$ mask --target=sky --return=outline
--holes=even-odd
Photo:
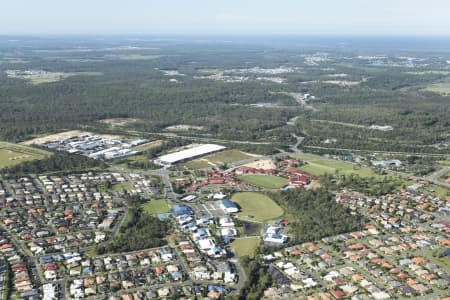
[[[450,36],[450,0],[444,0],[157,0],[0,0],[0,35],[56,34],[140,34],[225,35],[369,35]]]

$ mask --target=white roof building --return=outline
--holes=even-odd
[[[202,240],[199,240],[198,243],[200,250],[204,251],[207,250],[214,249],[216,247],[215,242],[211,239],[206,239]]]
[[[169,154],[161,156],[155,160],[155,163],[165,166],[169,166],[176,163],[185,161],[202,156],[216,152],[224,150],[226,147],[220,145],[210,144],[205,144],[199,146]]]

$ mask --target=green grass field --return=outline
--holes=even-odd
[[[112,190],[114,191],[118,191],[127,190],[127,191],[133,189],[133,184],[129,182],[125,182],[123,183],[119,183],[112,186]]]
[[[188,169],[193,169],[193,170],[209,168],[213,167],[215,165],[212,165],[205,160],[201,160],[198,159],[191,161],[184,164],[182,166],[187,168]]]
[[[64,73],[56,72],[52,73],[48,72],[50,73],[40,76],[35,76],[27,77],[27,81],[28,79],[32,84],[36,85],[40,84],[49,83],[60,81],[70,77],[77,76],[97,76],[104,75],[100,72],[80,72]]]
[[[308,165],[304,165],[298,168],[311,174],[320,176],[326,174],[326,173],[331,174],[335,173],[335,169],[319,165],[314,164],[306,164]]]
[[[211,162],[217,164],[229,163],[238,161],[254,157],[250,155],[238,150],[232,149],[228,150],[227,150],[205,157],[205,158]]]
[[[287,184],[288,184],[288,180],[287,179],[276,176],[268,175],[242,175],[244,176],[239,176],[238,178],[243,181],[259,187],[271,189],[277,189],[282,187]]]
[[[445,82],[441,83],[438,83],[429,85],[424,88],[426,89],[424,90],[429,91],[443,95],[450,95],[450,82]]]
[[[315,175],[322,175],[326,173],[330,174],[334,174],[337,170],[341,174],[357,174],[363,177],[380,177],[369,168],[363,167],[360,168],[351,163],[340,161],[328,159],[322,157],[317,155],[309,154],[296,154],[295,157],[301,160],[308,162],[308,164],[300,167],[300,169]]]
[[[218,167],[224,164],[235,162],[251,158],[253,156],[238,150],[230,149],[220,152],[198,159],[185,163],[184,166],[190,169],[200,169],[214,167]]]
[[[449,166],[450,166],[450,160],[445,160],[443,161],[438,162],[442,164],[444,165]]]
[[[440,180],[445,181],[449,178],[450,178],[450,172],[447,173],[440,177]]]
[[[166,200],[151,200],[146,203],[142,205],[142,207],[147,214],[154,216],[159,213],[166,213],[170,212],[170,208]]]
[[[255,255],[256,248],[259,246],[260,242],[260,238],[256,237],[252,237],[250,238],[243,238],[234,240],[230,245],[232,249],[236,252],[239,257],[246,256],[253,258]]]
[[[52,154],[46,151],[26,146],[17,144],[13,144],[5,142],[0,142],[0,168],[8,167],[16,165],[26,161],[30,161],[44,158]]]
[[[277,205],[274,201],[267,196],[261,193],[253,192],[240,192],[242,193],[237,193],[232,196],[232,200],[235,202],[241,207],[241,212],[237,215],[243,219],[247,219],[250,221],[258,221],[262,222],[278,218],[283,215],[283,209]],[[247,215],[253,215],[253,219],[248,219]]]
[[[430,192],[443,199],[446,199],[450,194],[450,190],[440,186],[434,185],[430,185],[429,188]]]

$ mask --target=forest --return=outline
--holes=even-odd
[[[292,237],[291,244],[297,244],[309,241],[319,240],[324,237],[336,235],[341,233],[355,231],[361,229],[363,221],[360,217],[351,215],[344,206],[336,202],[331,192],[324,188],[312,190],[300,190],[296,189],[278,192],[277,194],[272,195],[273,199],[295,218],[293,222],[289,233]]]
[[[0,38],[0,139],[14,142],[26,140],[44,133],[51,133],[69,129],[84,129],[144,135],[166,133],[166,127],[183,124],[197,126],[203,129],[177,133],[194,138],[199,137],[234,141],[258,141],[266,144],[239,144],[246,152],[258,147],[258,153],[272,153],[291,142],[291,132],[306,137],[302,145],[307,151],[344,149],[398,151],[411,153],[448,153],[450,141],[450,113],[449,96],[429,91],[428,85],[449,82],[450,54],[440,46],[419,47],[414,42],[408,51],[389,43],[383,53],[380,46],[355,40],[338,49],[333,39],[321,42],[283,39],[270,44],[258,39],[243,40],[237,38],[230,43],[205,41],[201,42],[181,38],[168,41],[141,38],[136,40],[111,38],[100,41],[86,37],[77,39],[24,39],[14,43]],[[72,74],[61,80],[36,84],[23,79],[8,77],[7,70],[40,70]],[[106,118],[134,118],[135,122],[120,127],[111,127],[98,121]],[[300,103],[287,93],[315,95],[305,104]],[[383,131],[370,129],[370,125],[389,125],[393,130]],[[375,62],[366,57],[377,57]]]
[[[96,251],[99,255],[106,253],[119,253],[158,247],[166,245],[165,237],[169,229],[168,224],[144,213],[142,209],[137,207],[131,207],[128,212],[127,218],[120,228],[119,230],[119,234],[114,237],[113,240],[103,245],[99,245],[96,247]]]

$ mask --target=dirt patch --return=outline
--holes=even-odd
[[[129,124],[137,122],[137,119],[131,118],[109,118],[111,119],[107,119],[99,120],[100,124],[101,123],[107,124],[113,126],[125,126]]]
[[[73,137],[82,135],[93,134],[93,133],[85,131],[77,130],[70,130],[72,131],[67,131],[55,134],[39,137],[26,141],[20,144],[27,145],[40,144],[52,141],[57,141]],[[100,136],[113,139],[119,139],[120,137],[116,135],[98,135]]]
[[[260,160],[252,162],[249,163],[244,165],[244,166],[252,168],[265,169],[276,169],[276,165],[275,164],[272,160],[268,159],[266,160]]]
[[[176,125],[170,126],[165,128],[165,130],[174,131],[181,131],[198,130],[203,130],[204,128],[203,126],[199,126],[189,125],[179,124],[181,125]]]
[[[346,86],[353,86],[358,85],[362,82],[358,81],[353,81],[335,80],[324,80],[326,81],[322,81],[322,83],[331,84],[345,87]]]

